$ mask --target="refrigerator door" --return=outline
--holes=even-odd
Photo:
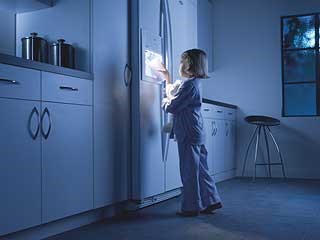
[[[172,80],[173,82],[180,78],[179,69],[181,54],[186,50],[197,47],[197,22],[192,22],[188,19],[197,19],[192,15],[197,14],[197,5],[195,1],[191,0],[166,0],[167,6],[167,19],[168,25],[166,38],[169,43],[169,55],[171,59],[172,73]],[[168,142],[168,147],[166,150],[165,158],[166,180],[166,191],[169,191],[178,188],[182,186],[180,175],[179,162],[179,158],[177,144],[173,139],[167,140]],[[170,115],[166,117],[166,119],[170,118]]]
[[[166,178],[165,191],[169,191],[182,187],[182,184],[180,174],[179,161],[179,157],[177,143],[174,139],[169,139],[169,143],[165,167],[166,171]]]
[[[159,85],[145,81],[140,81],[140,153],[141,194],[141,198],[145,198],[165,192],[164,180],[165,171],[163,159],[161,136],[162,132],[161,125],[161,89],[161,85]]]
[[[197,23],[196,19],[197,9],[197,2],[190,0],[168,0],[171,17],[172,15],[171,20],[173,52],[173,72],[172,77],[173,81],[181,78],[179,74],[179,69],[181,54],[188,49],[197,48]]]

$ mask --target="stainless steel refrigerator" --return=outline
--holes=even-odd
[[[169,138],[169,134],[162,130],[164,125],[169,122],[171,117],[162,111],[161,106],[162,100],[165,96],[165,86],[149,67],[148,63],[156,59],[165,63],[174,81],[180,78],[178,72],[181,53],[188,49],[197,47],[197,0],[131,0],[131,27],[132,83],[132,150],[131,173],[131,201],[138,206],[145,206],[180,194],[181,185],[177,144],[174,139]]]

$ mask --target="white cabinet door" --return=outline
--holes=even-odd
[[[84,106],[67,104],[51,103],[42,103],[42,113],[43,119],[42,124],[43,128],[42,155],[42,216],[43,222],[47,222],[69,216],[89,210],[93,208],[93,163],[92,140],[92,106]]]
[[[226,132],[225,143],[225,164],[224,169],[225,171],[229,171],[235,169],[235,126],[235,122],[226,120],[225,123]]]
[[[1,235],[31,227],[41,224],[41,146],[39,132],[37,131],[39,124],[39,116],[36,112],[40,112],[40,102],[30,101],[0,99],[0,193],[0,235]]]
[[[166,171],[165,175],[166,175],[166,183],[165,191],[169,191],[181,187],[182,185],[180,174],[179,160],[179,156],[177,142],[173,140],[175,139],[170,139],[169,142],[167,159],[166,160],[166,168],[165,166]]]
[[[207,159],[208,168],[210,175],[212,175],[214,174],[213,167],[213,140],[215,131],[214,120],[209,118],[204,118],[204,127],[206,135],[206,141],[205,146],[207,150],[208,154]]]
[[[225,122],[224,120],[220,120],[214,119],[213,121],[216,126],[216,133],[214,137],[213,138],[213,166],[214,174],[220,173],[224,171],[225,169],[225,162],[224,164],[225,158],[225,134],[226,136],[225,127]]]
[[[93,72],[95,77],[94,82],[94,206],[97,208],[128,199],[128,166],[130,150],[130,87],[126,86],[129,79],[124,76],[128,68],[125,67],[129,60],[129,35],[128,0],[107,1],[105,0],[93,0]]]

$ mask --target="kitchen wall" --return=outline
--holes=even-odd
[[[239,106],[238,115],[237,158],[238,174],[241,170],[245,152],[253,127],[245,123],[243,119],[246,115],[257,114],[269,115],[281,119],[283,125],[274,128],[274,133],[278,139],[285,160],[288,176],[294,178],[320,178],[320,118],[313,117],[301,118],[281,118],[282,98],[280,22],[280,16],[308,13],[320,12],[320,0],[243,0],[239,1],[229,0],[214,0],[214,71],[211,78],[204,83],[204,96],[213,99],[235,104]],[[273,167],[276,177],[280,174],[280,167]],[[252,167],[253,161],[253,152],[251,152],[249,162]],[[266,173],[263,167],[257,172],[262,175]],[[247,174],[252,175],[252,168],[249,168]],[[272,159],[276,161],[276,155],[272,153]]]
[[[61,38],[65,39],[66,43],[73,44],[76,48],[76,69],[87,71],[90,71],[91,67],[91,50],[90,33],[91,23],[90,19],[91,7],[91,0],[55,0],[55,6],[47,9],[17,15],[17,37],[16,42],[17,56],[21,56],[21,38],[30,35],[31,32],[37,32],[40,36],[45,38],[51,42],[53,42]]]
[[[0,37],[1,35],[0,42],[0,53],[12,55],[16,54],[15,53],[15,15],[12,13],[7,12],[3,11],[0,11]]]

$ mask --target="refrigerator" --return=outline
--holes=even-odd
[[[188,49],[197,47],[197,0],[131,0],[131,46],[132,80],[131,91],[132,139],[132,157],[130,167],[131,171],[130,192],[132,202],[137,206],[143,207],[179,195],[181,191],[181,184],[177,143],[174,139],[170,138],[170,134],[163,131],[163,126],[173,118],[161,109],[161,103],[165,95],[165,83],[154,74],[149,64],[153,61],[163,62],[171,74],[172,81],[180,79],[179,74],[180,57],[182,52]]]

